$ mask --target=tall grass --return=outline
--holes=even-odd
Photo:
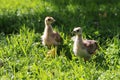
[[[0,73],[1,79],[29,79],[54,79],[79,79],[84,80],[88,79],[92,80],[99,79],[110,79],[114,80],[114,78],[119,79],[120,72],[119,74],[120,67],[119,64],[120,64],[119,59],[119,42],[117,38],[115,37],[109,42],[108,47],[104,49],[101,47],[100,51],[98,51],[96,55],[88,62],[85,63],[83,59],[79,59],[74,56],[72,51],[68,54],[72,54],[72,60],[67,59],[64,55],[66,53],[62,53],[62,55],[61,56],[57,56],[54,58],[48,58],[46,57],[48,49],[42,46],[38,41],[38,40],[40,36],[37,34],[36,34],[34,30],[30,30],[29,28],[25,28],[25,26],[23,26],[20,30],[18,34],[14,35],[15,34],[8,35],[10,36],[5,36],[4,40],[5,41],[1,42],[0,51],[0,57],[2,60],[4,64],[5,65],[1,68],[0,69],[1,72]],[[72,50],[72,46],[68,46],[71,48]],[[69,43],[67,44],[71,44],[73,43]],[[63,52],[66,50],[65,48]],[[63,40],[66,41],[67,39]],[[39,44],[34,44],[37,43]]]
[[[0,79],[3,80],[8,80],[12,79],[17,80],[17,79],[28,80],[33,80],[37,79],[48,80],[60,79],[71,80],[119,80],[120,78],[120,39],[119,41],[120,31],[119,25],[120,13],[119,8],[120,4],[119,0],[115,0],[106,1],[92,0],[94,1],[86,0],[81,0],[77,1],[73,0],[62,0],[58,1],[54,0],[22,0],[18,1],[14,0],[9,1],[7,0],[0,0],[0,32]],[[84,62],[84,60],[79,58],[75,57],[72,51],[72,47],[73,43],[70,39],[71,38],[71,34],[70,33],[75,26],[81,26],[83,30],[83,37],[89,39],[94,39],[98,41],[99,45],[99,49],[96,54],[92,57],[90,61]],[[40,42],[40,38],[42,34],[44,27],[44,18],[47,16],[53,16],[56,20],[56,21],[53,25],[53,27],[57,32],[58,30],[64,39],[64,44],[68,46],[63,48],[60,52],[60,56],[56,55],[53,59],[53,57],[47,57],[47,53],[49,50],[48,48],[43,46]],[[72,55],[72,59],[70,61],[66,55],[70,54]],[[2,62],[3,65],[1,65]]]

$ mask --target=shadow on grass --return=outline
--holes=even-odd
[[[45,8],[46,10],[40,13],[39,11],[33,14],[29,12],[27,13],[29,14],[17,15],[17,10],[13,12],[5,12],[5,14],[0,16],[0,32],[3,32],[7,34],[19,32],[20,26],[25,25],[30,28],[33,29],[35,29],[36,32],[43,32],[44,26],[44,18],[47,16],[53,16],[56,20],[56,21],[53,25],[53,26],[57,25],[59,30],[69,35],[68,31],[71,31],[74,27],[79,26],[80,26],[83,28],[83,32],[88,35],[85,37],[90,38],[89,35],[95,39],[98,39],[99,37],[107,39],[107,37],[109,37],[111,38],[116,35],[119,34],[120,26],[119,24],[120,14],[118,7],[119,7],[118,3],[120,3],[120,1],[116,0],[110,0],[108,4],[108,1],[103,1],[95,0],[91,1],[87,0],[86,1],[82,0],[78,1],[70,0],[63,0],[59,1],[53,0],[49,1],[49,2],[46,0],[44,1],[47,2],[51,4],[51,6],[55,6],[57,10],[51,12],[48,10],[47,9],[47,5],[45,5]],[[4,11],[6,11],[5,9]],[[61,27],[62,25],[62,29]]]

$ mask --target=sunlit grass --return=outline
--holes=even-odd
[[[64,0],[57,1],[55,0],[18,0],[20,1],[13,0],[7,1],[9,0],[0,0],[0,32],[1,30],[0,37],[0,80],[8,80],[12,79],[17,80],[17,79],[28,80],[34,80],[38,79],[43,80],[95,80],[119,80],[120,78],[120,42],[119,37],[120,35],[119,30],[120,32],[119,23],[119,9],[118,9],[120,2],[116,3],[117,2],[113,3],[113,6],[109,6],[112,4],[107,4],[102,1],[84,1]],[[84,62],[85,61],[74,56],[72,49],[73,42],[70,40],[72,35],[71,32],[74,26],[81,26],[83,30],[83,37],[86,39],[94,39],[98,41],[99,45],[99,49],[96,54],[92,57],[90,61]],[[53,16],[56,20],[57,21],[53,24],[53,28],[60,33],[60,34],[64,40],[64,45],[66,45],[60,52],[60,56],[56,55],[53,57],[48,57],[47,53],[48,53],[49,49],[41,44],[40,39],[41,35],[43,34],[44,24],[44,20],[45,16]],[[67,55],[71,54],[72,55],[72,59],[68,59]]]
[[[102,52],[102,50],[98,51],[97,55],[93,57],[90,61],[85,63],[83,59],[79,59],[74,56],[72,51],[68,54],[72,54],[72,60],[67,59],[65,55],[64,57],[65,52],[64,54],[65,48],[62,54],[62,55],[54,57],[55,58],[51,57],[47,58],[47,53],[48,49],[45,47],[43,47],[39,41],[40,38],[34,31],[27,28],[26,29],[24,25],[20,30],[18,34],[15,35],[13,34],[9,36],[5,36],[4,41],[4,42],[0,43],[3,45],[1,46],[0,47],[0,57],[2,60],[4,64],[0,69],[1,72],[0,73],[1,79],[82,79],[80,80],[89,79],[93,79],[91,80],[98,79],[102,79],[106,78],[109,79],[109,77],[109,76],[113,76],[113,78],[115,77],[116,79],[120,77],[118,76],[120,73],[114,73],[114,76],[112,75],[108,75],[111,71],[111,69],[113,73],[113,70],[118,71],[119,69],[119,49],[116,48],[120,47],[116,44],[119,42],[115,40],[117,40],[116,37],[112,39],[114,40],[110,43],[112,45],[107,48],[103,50],[106,52]],[[105,56],[105,60],[102,61],[102,64],[100,60],[97,61],[97,59],[101,59],[104,58]],[[106,77],[100,77],[104,74],[108,76],[108,78]],[[68,45],[73,43],[69,42],[71,43],[67,43]],[[107,68],[103,67],[106,66],[107,66]],[[67,39],[63,40],[66,41]],[[72,46],[69,47],[72,48]],[[37,43],[39,44],[34,44]],[[99,56],[102,55],[104,56]],[[110,62],[113,61],[115,62]]]

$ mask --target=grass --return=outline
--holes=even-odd
[[[79,79],[81,80],[88,79],[92,80],[97,79],[113,79],[115,78],[116,80],[120,78],[119,76],[120,74],[119,72],[120,68],[119,63],[120,65],[119,58],[119,42],[117,38],[115,37],[110,43],[109,41],[108,47],[104,49],[101,47],[100,51],[98,51],[96,56],[93,56],[93,57],[90,61],[85,63],[82,59],[78,59],[74,56],[72,51],[69,53],[72,54],[72,60],[67,59],[64,54],[63,52],[61,56],[57,56],[54,58],[48,58],[46,57],[48,49],[42,46],[39,42],[40,33],[39,35],[33,30],[31,30],[29,29],[24,26],[20,30],[18,34],[12,34],[8,36],[5,36],[3,35],[4,38],[1,43],[0,52],[1,56],[0,56],[4,63],[4,66],[1,68],[0,73],[1,79],[29,79],[46,79]],[[72,43],[67,43],[71,50],[72,48]],[[65,41],[68,39],[66,38],[64,41]],[[39,44],[35,44],[35,43],[39,43]]]
[[[59,1],[51,0],[52,1],[46,0],[23,0],[19,1],[13,0],[10,1],[6,0],[0,0],[1,5],[0,6],[0,29],[1,27],[0,34],[0,79],[3,80],[18,80],[16,79],[23,80],[36,80],[34,79],[51,80],[61,79],[68,80],[119,80],[120,78],[120,42],[119,37],[120,35],[119,30],[120,32],[119,23],[120,13],[119,11],[120,1],[114,0],[115,1],[110,0],[109,3],[102,1],[95,0],[91,1],[87,0],[86,1],[82,0],[75,2],[77,1],[71,0],[63,0]],[[73,42],[70,40],[71,36],[70,32],[71,32],[74,26],[81,26],[83,29],[83,37],[89,39],[94,39],[98,41],[100,49],[97,51],[96,55],[93,56],[91,60],[85,63],[83,59],[80,59],[74,56],[72,49]],[[44,20],[45,16],[49,16],[47,15],[52,16],[56,19],[56,23],[54,24],[53,25],[55,30],[59,31],[62,36],[64,39],[64,43],[68,47],[64,47],[60,52],[60,56],[56,55],[53,59],[53,57],[47,57],[47,52],[50,50],[45,47],[41,45],[40,40],[44,27]],[[72,60],[68,59],[65,53],[73,55],[72,56]],[[1,63],[2,61],[3,65],[2,67]]]

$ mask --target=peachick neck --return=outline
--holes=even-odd
[[[82,43],[83,39],[82,41],[82,35],[76,35],[77,40],[78,38]]]
[[[45,22],[45,30],[44,31],[46,35],[49,35],[54,32],[53,31],[51,24],[46,24]]]

